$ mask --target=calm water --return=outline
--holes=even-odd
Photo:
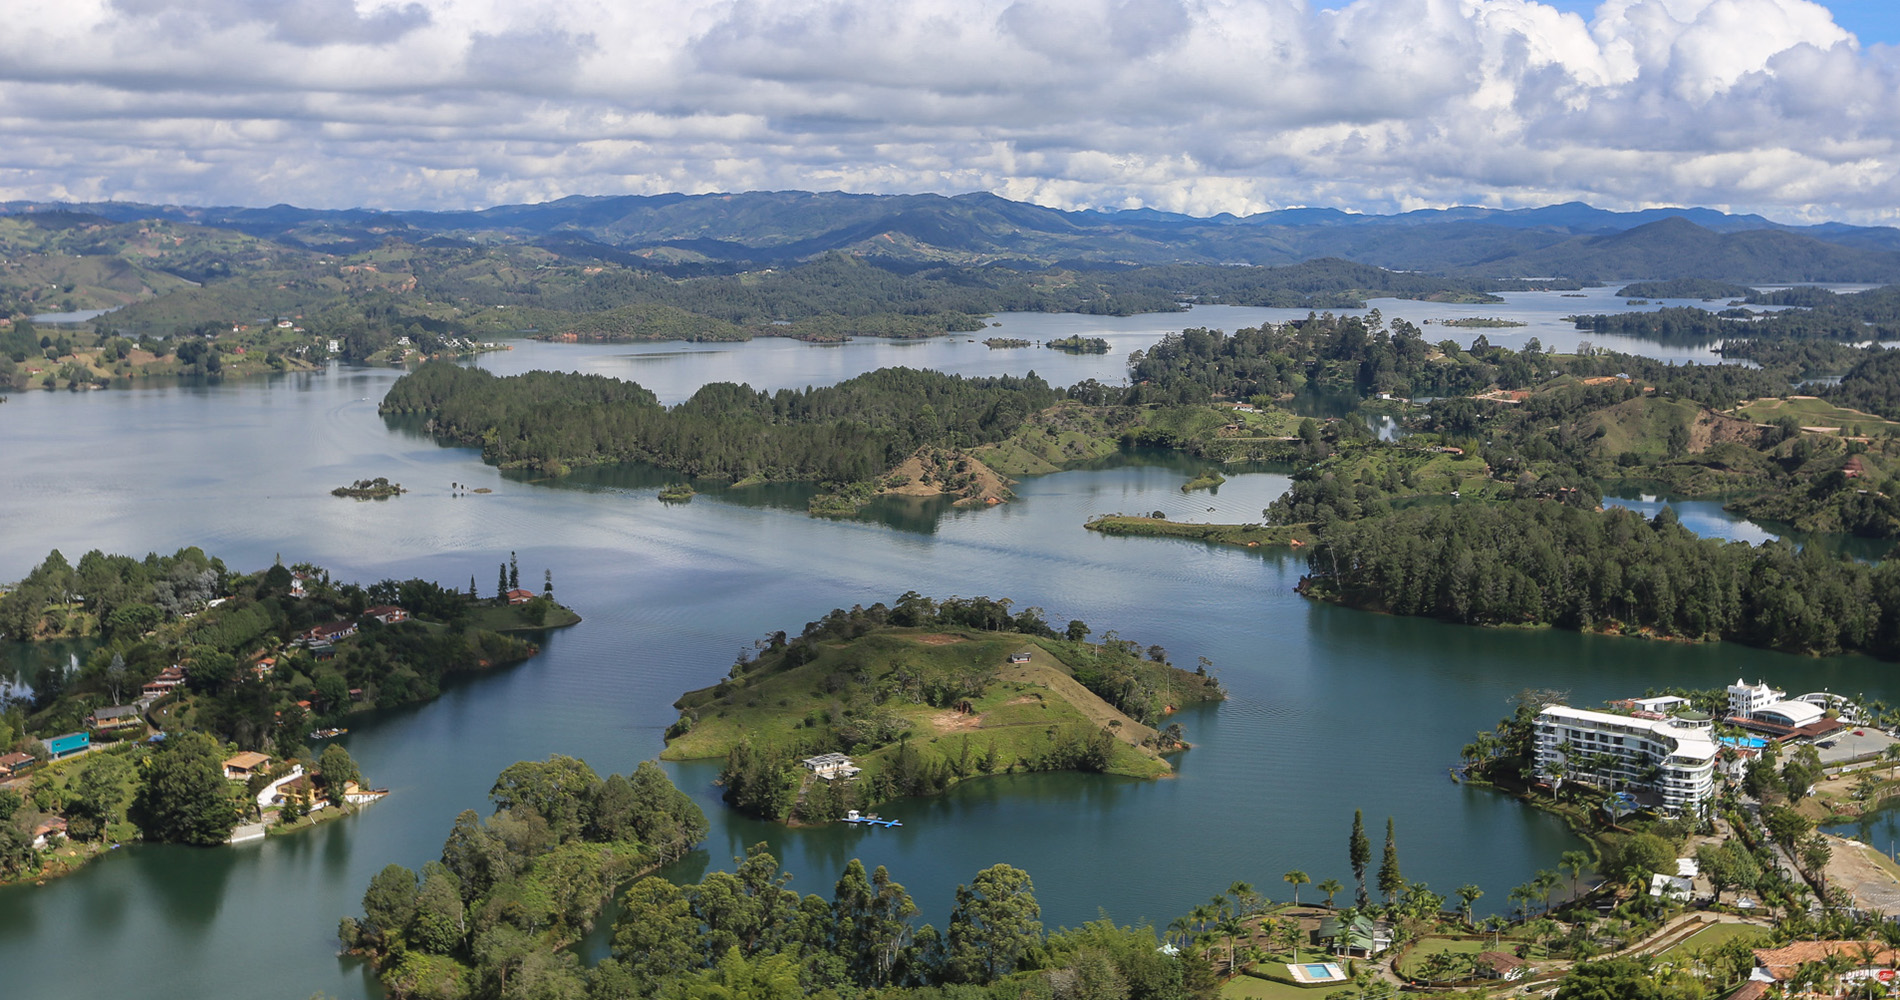
[[[806,517],[800,492],[709,494],[677,508],[653,498],[665,474],[641,469],[597,470],[556,483],[523,482],[379,418],[374,409],[396,372],[334,369],[327,374],[104,392],[18,394],[0,408],[0,578],[17,578],[55,546],[73,558],[90,548],[136,553],[197,544],[243,569],[310,559],[348,580],[422,574],[451,584],[486,579],[512,549],[530,579],[551,568],[558,596],[587,621],[547,637],[542,655],[514,670],[455,686],[435,703],[353,723],[346,745],[390,798],[356,817],[296,838],[215,850],[132,846],[50,886],[0,890],[0,964],[9,997],[96,991],[143,997],[375,996],[366,971],[334,956],[337,918],[356,911],[367,879],[391,860],[415,867],[435,856],[456,812],[480,808],[495,774],[512,761],[562,752],[619,772],[657,754],[677,694],[721,677],[737,649],[773,629],[795,629],[834,606],[890,599],[902,592],[1004,596],[1168,649],[1178,663],[1212,658],[1233,699],[1182,718],[1197,748],[1179,758],[1179,777],[1152,783],[1054,774],[978,780],[941,799],[891,804],[904,829],[786,831],[732,817],[715,800],[711,764],[670,768],[715,820],[706,851],[675,874],[690,879],[762,839],[774,845],[804,891],[825,894],[850,856],[885,865],[917,896],[924,920],[944,924],[956,883],[1000,860],[1029,870],[1051,926],[1110,916],[1164,922],[1240,878],[1277,892],[1288,868],[1350,882],[1343,843],[1353,808],[1396,817],[1405,874],[1443,891],[1474,881],[1501,910],[1506,892],[1575,843],[1557,822],[1508,800],[1450,783],[1445,766],[1527,686],[1565,687],[1587,703],[1665,683],[1712,685],[1743,676],[1897,698],[1883,666],[1859,658],[1801,659],[1735,648],[1478,630],[1314,606],[1292,595],[1300,558],[1175,541],[1105,538],[1080,528],[1091,514],[1162,509],[1177,519],[1252,520],[1288,483],[1272,471],[1236,475],[1215,493],[1181,494],[1195,462],[1139,459],[1024,481],[1018,503],[980,512],[895,502],[843,523]],[[1117,339],[1109,360],[939,341],[821,348],[772,342],[702,351],[532,344],[482,361],[497,370],[552,367],[626,374],[676,400],[710,377],[771,386],[825,382],[891,363],[927,364],[971,373],[1036,369],[1054,382],[1119,377],[1119,357],[1182,319],[1042,317],[1034,339],[1080,331]],[[381,474],[413,490],[391,503],[359,504],[326,495],[339,482]],[[450,481],[494,488],[492,495],[451,497]]]

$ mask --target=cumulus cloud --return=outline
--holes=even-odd
[[[1328,11],[1301,0],[539,0],[17,0],[0,42],[0,198],[105,198],[211,203],[460,207],[584,194],[796,188],[957,192],[981,189],[1061,207],[1150,206],[1205,215],[1320,203],[1378,212],[1450,204],[1529,205],[1576,198],[1614,208],[1699,203],[1796,219],[1895,220],[1900,57],[1892,47],[1861,45],[1812,0],[1604,0],[1587,19],[1534,0],[1362,0]]]

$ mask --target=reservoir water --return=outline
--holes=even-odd
[[[803,891],[826,895],[849,857],[885,865],[918,898],[922,920],[944,925],[956,883],[1001,860],[1029,870],[1050,926],[1095,918],[1164,923],[1239,879],[1280,894],[1289,868],[1351,884],[1344,839],[1355,807],[1373,828],[1394,816],[1405,875],[1446,893],[1469,881],[1486,889],[1479,910],[1504,910],[1506,893],[1576,843],[1557,821],[1510,800],[1449,782],[1446,765],[1526,687],[1563,687],[1588,704],[1666,684],[1715,685],[1743,675],[1803,691],[1822,687],[1896,700],[1889,667],[1862,658],[1798,658],[1732,647],[1473,629],[1312,605],[1292,593],[1303,558],[1170,540],[1106,538],[1081,528],[1091,514],[1162,509],[1177,519],[1255,520],[1288,481],[1269,469],[1236,474],[1215,493],[1180,493],[1198,464],[1173,456],[1135,456],[1021,483],[1017,502],[989,511],[893,502],[847,522],[808,518],[799,492],[708,494],[676,508],[653,497],[668,475],[639,467],[594,470],[556,482],[525,482],[374,412],[397,371],[332,367],[327,373],[86,393],[16,393],[0,410],[0,578],[17,579],[55,546],[73,559],[90,548],[138,554],[196,544],[243,570],[306,559],[359,582],[395,575],[482,581],[514,550],[525,578],[551,570],[557,595],[587,620],[544,639],[543,654],[513,670],[455,685],[433,704],[354,721],[345,742],[371,781],[394,793],[358,816],[291,838],[211,850],[132,845],[54,884],[0,889],[0,980],[8,997],[98,992],[139,997],[376,996],[366,970],[335,955],[337,918],[358,912],[367,879],[392,860],[414,867],[436,856],[456,812],[486,807],[493,776],[513,760],[568,753],[615,772],[657,755],[678,694],[719,679],[738,649],[774,629],[796,629],[835,606],[891,600],[903,591],[1005,597],[1167,650],[1178,664],[1209,657],[1233,698],[1180,719],[1194,743],[1173,779],[1145,783],[1072,774],[975,780],[941,799],[890,803],[903,829],[789,831],[736,818],[717,802],[711,763],[669,767],[714,820],[706,850],[672,874],[689,879],[761,840],[772,844]],[[745,380],[761,387],[823,383],[892,363],[977,373],[1037,371],[1054,383],[1119,380],[1124,354],[1181,325],[1250,326],[1271,310],[1199,311],[1130,319],[999,317],[1005,336],[1107,335],[1112,354],[1081,358],[1043,349],[992,352],[965,339],[820,347],[774,341],[713,347],[525,344],[478,362],[499,372],[546,366],[632,377],[674,401],[709,379]],[[379,475],[412,490],[389,503],[357,503],[327,495],[336,484]],[[451,495],[451,481],[494,489],[491,495]],[[15,647],[0,668],[32,672]]]

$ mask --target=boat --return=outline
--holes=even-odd
[[[346,734],[349,730],[345,728],[328,728],[316,730],[310,734],[310,739],[321,740],[326,740]]]

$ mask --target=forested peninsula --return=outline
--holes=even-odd
[[[1165,721],[1179,706],[1225,698],[1204,662],[1195,672],[1172,667],[1161,646],[1143,648],[1111,631],[1089,643],[1090,627],[1077,619],[1058,632],[1035,606],[1012,611],[1012,602],[981,597],[933,600],[909,591],[893,603],[834,610],[793,637],[781,631],[761,639],[755,659],[742,656],[720,684],[687,693],[675,704],[682,716],[668,731],[664,759],[725,758],[720,780],[727,803],[749,815],[804,824],[825,824],[892,798],[939,793],[961,781],[987,774],[1068,770],[1153,778],[1172,772],[1163,755],[1186,747],[1182,727]],[[859,773],[820,776],[800,762],[824,754],[846,754]]]
[[[538,651],[532,642],[503,632],[566,625],[579,620],[545,593],[511,601],[502,591],[520,580],[503,561],[490,600],[421,579],[379,581],[366,587],[333,580],[323,568],[303,563],[240,574],[194,547],[166,556],[127,557],[92,551],[71,564],[56,550],[0,597],[0,635],[15,643],[66,639],[84,646],[69,669],[53,663],[29,679],[31,691],[0,704],[0,804],[0,880],[56,873],[115,844],[138,840],[206,845],[223,843],[241,821],[295,825],[321,796],[340,806],[359,775],[340,745],[316,752],[310,744],[336,734],[354,713],[429,701],[454,677],[518,664]],[[307,774],[320,792],[279,794],[285,809],[266,812],[273,783]],[[31,846],[37,832],[59,829],[80,849],[63,853]]]

